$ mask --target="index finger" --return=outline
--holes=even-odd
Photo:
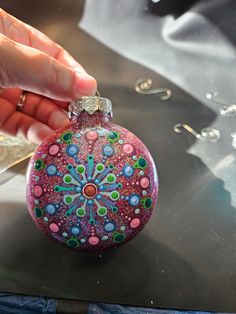
[[[69,67],[75,69],[73,70],[83,73],[87,73],[84,69],[70,54],[59,45],[52,40],[47,36],[41,32],[29,25],[19,20],[6,12],[0,8],[0,32],[11,39],[17,42],[37,49],[45,53],[54,58],[63,64]]]

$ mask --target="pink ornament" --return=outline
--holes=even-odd
[[[37,226],[48,236],[64,245],[79,251],[100,251],[115,247],[132,239],[144,226],[148,221],[156,204],[158,193],[158,178],[153,160],[145,145],[134,134],[122,127],[111,123],[109,113],[105,105],[111,105],[108,100],[98,97],[83,97],[81,101],[73,103],[71,125],[57,131],[46,139],[36,150],[29,166],[27,177],[27,200],[30,213]],[[91,108],[98,102],[103,105],[91,112]]]

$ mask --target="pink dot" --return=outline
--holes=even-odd
[[[52,144],[49,148],[49,154],[52,155],[56,155],[59,151],[59,146],[55,144],[53,146]]]
[[[89,144],[92,144],[92,141],[90,139]]]
[[[132,182],[132,185],[135,185],[135,182]]]
[[[139,185],[139,182],[137,180],[136,185]]]
[[[98,138],[98,134],[94,131],[89,131],[91,132],[88,132],[86,136],[87,136],[87,138],[91,141],[92,140],[96,140]]]
[[[140,224],[140,219],[138,218],[134,218],[130,223],[130,227],[134,229],[138,227]]]
[[[91,236],[88,241],[90,241],[88,242],[92,245],[94,245],[98,244],[99,240],[98,237],[95,236]]]
[[[150,182],[148,178],[146,177],[145,177],[141,179],[140,183],[141,187],[145,189],[146,188],[149,186]]]
[[[57,224],[53,223],[51,223],[49,227],[51,231],[56,233],[57,232],[59,231],[59,228]]]
[[[38,185],[37,185],[35,186],[34,187],[34,195],[37,197],[41,196],[43,191],[42,192],[42,187]]]
[[[123,147],[123,151],[127,154],[129,155],[133,153],[134,149],[132,145],[130,144],[125,144]]]

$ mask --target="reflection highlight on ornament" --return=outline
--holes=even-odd
[[[236,104],[229,104],[227,105],[223,100],[218,98],[218,93],[216,92],[209,92],[206,94],[206,98],[218,104],[223,105],[225,106],[221,108],[220,111],[219,111],[222,116],[231,117],[236,116]]]
[[[232,132],[234,133],[231,133],[232,139],[233,137],[232,144],[233,148],[236,149],[236,132]]]
[[[166,100],[170,99],[172,94],[171,89],[167,88],[152,88],[152,80],[149,78],[141,78],[137,80],[135,84],[135,89],[137,93],[145,95],[156,95],[154,94],[160,95],[160,99],[162,100]]]
[[[200,133],[197,132],[190,126],[188,124],[178,123],[173,128],[174,131],[179,134],[183,132],[184,130],[190,133],[196,137],[194,138],[201,139],[199,140],[205,139],[211,142],[215,142],[218,141],[221,135],[219,130],[212,128],[203,128]]]

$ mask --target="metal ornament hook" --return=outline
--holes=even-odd
[[[206,94],[206,98],[218,104],[223,105],[225,106],[219,110],[221,115],[231,117],[236,115],[236,104],[228,104],[228,105],[221,99],[217,98],[218,94],[217,92],[209,92]]]
[[[152,80],[149,78],[141,78],[137,80],[135,84],[135,89],[137,93],[145,95],[152,95],[156,94],[160,95],[160,99],[163,100],[167,100],[171,98],[171,93],[172,95],[171,89],[167,88],[155,88],[157,89],[152,88]]]
[[[200,134],[197,132],[191,127],[188,124],[178,123],[173,128],[174,131],[179,134],[183,132],[184,129],[193,135],[198,139],[205,139],[209,141],[214,142],[218,141],[220,137],[220,133],[217,129],[211,128],[204,128],[202,129]]]

